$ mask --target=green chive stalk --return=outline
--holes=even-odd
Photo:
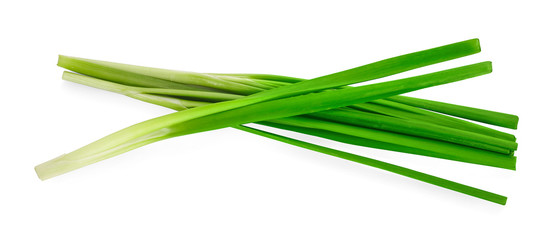
[[[494,125],[512,129],[517,129],[517,125],[519,120],[518,116],[514,115],[469,107],[435,101],[404,96],[393,96],[386,99],[396,102],[429,110],[476,121]]]
[[[293,145],[325,154],[341,158],[377,168],[411,178],[451,190],[486,200],[497,204],[506,205],[507,197],[501,195],[476,188],[448,180],[424,173],[403,167],[381,161],[329,148],[301,141],[274,134],[259,130],[243,126],[237,126],[238,129],[262,136]]]

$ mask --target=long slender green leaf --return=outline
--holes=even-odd
[[[431,184],[482,199],[498,204],[505,205],[507,200],[507,197],[497,194],[462,184],[441,178],[396,165],[373,159],[321,146],[297,140],[255,129],[243,126],[237,126],[238,129],[262,136],[293,145],[325,154],[341,158],[377,168],[411,178]]]
[[[517,125],[519,120],[518,116],[509,114],[486,110],[463,106],[435,101],[404,96],[394,96],[387,99],[389,100],[433,111],[460,117],[467,119],[512,129],[517,129]]]

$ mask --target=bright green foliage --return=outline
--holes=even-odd
[[[240,126],[252,122],[322,137],[337,141],[364,146],[448,159],[515,170],[515,158],[512,153],[518,148],[513,135],[445,115],[451,115],[511,128],[517,127],[517,117],[513,115],[456,105],[395,95],[428,87],[474,77],[492,72],[490,61],[409,78],[358,87],[345,87],[350,84],[374,79],[476,53],[481,51],[477,39],[465,41],[384,60],[341,72],[309,80],[276,75],[196,73],[145,67],[72,57],[60,56],[58,65],[82,74],[65,72],[63,79],[118,93],[144,101],[174,109],[179,112],[146,121],[119,131],[75,151],[37,166],[36,171],[41,179],[47,179],[150,143],[177,136],[227,127],[231,127],[316,151],[372,166],[504,205],[507,198],[502,196],[383,162]]]

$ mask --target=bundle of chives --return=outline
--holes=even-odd
[[[452,82],[491,72],[490,61],[410,78],[353,88],[336,88],[357,82],[374,79],[475,53],[480,50],[477,39],[461,42],[385,60],[311,80],[264,74],[203,74],[142,67],[101,61],[60,56],[59,65],[88,76],[65,72],[63,79],[119,93],[144,101],[182,111],[129,127],[73,152],[37,166],[36,171],[41,179],[46,179],[119,154],[149,143],[177,136],[230,126],[270,138],[267,133],[241,127],[240,124],[253,122],[314,135],[348,143],[510,169],[515,169],[515,158],[512,153],[518,148],[512,135],[428,110],[460,116],[449,112],[466,107],[436,102],[434,110],[418,104],[428,100],[408,98],[394,95],[427,87]],[[476,116],[471,107],[463,118],[484,120],[485,116],[507,119],[503,121],[490,121],[491,125],[517,125],[517,118],[508,118],[510,115],[483,110],[477,111]],[[505,197],[482,197],[470,191],[448,185],[433,181],[426,181],[412,174],[403,174],[390,169],[390,171],[491,201],[504,204]],[[313,146],[278,137],[270,137],[275,139],[326,153],[337,151]],[[349,155],[338,154],[349,160],[355,159]]]

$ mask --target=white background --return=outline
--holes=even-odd
[[[549,1],[384,1],[380,3],[343,1],[281,1],[273,3],[260,1],[221,1],[141,2],[96,1],[85,4],[74,1],[4,1],[0,6],[1,111],[0,192],[0,239],[386,239],[525,239],[554,239],[555,194],[554,119],[554,13]],[[59,54],[165,68],[204,72],[257,72],[312,78],[394,56],[477,37],[481,39],[483,50],[480,54],[397,76],[408,76],[486,60],[493,60],[494,72],[486,76],[416,92],[409,95],[518,114],[521,120],[517,134],[520,145],[516,172],[443,160],[335,144],[320,140],[315,142],[412,168],[509,196],[507,206],[501,206],[358,164],[308,151],[232,129],[225,129],[166,140],[43,182],[34,175],[34,166],[132,124],[171,112],[163,108],[61,80],[62,69],[55,65]]]

